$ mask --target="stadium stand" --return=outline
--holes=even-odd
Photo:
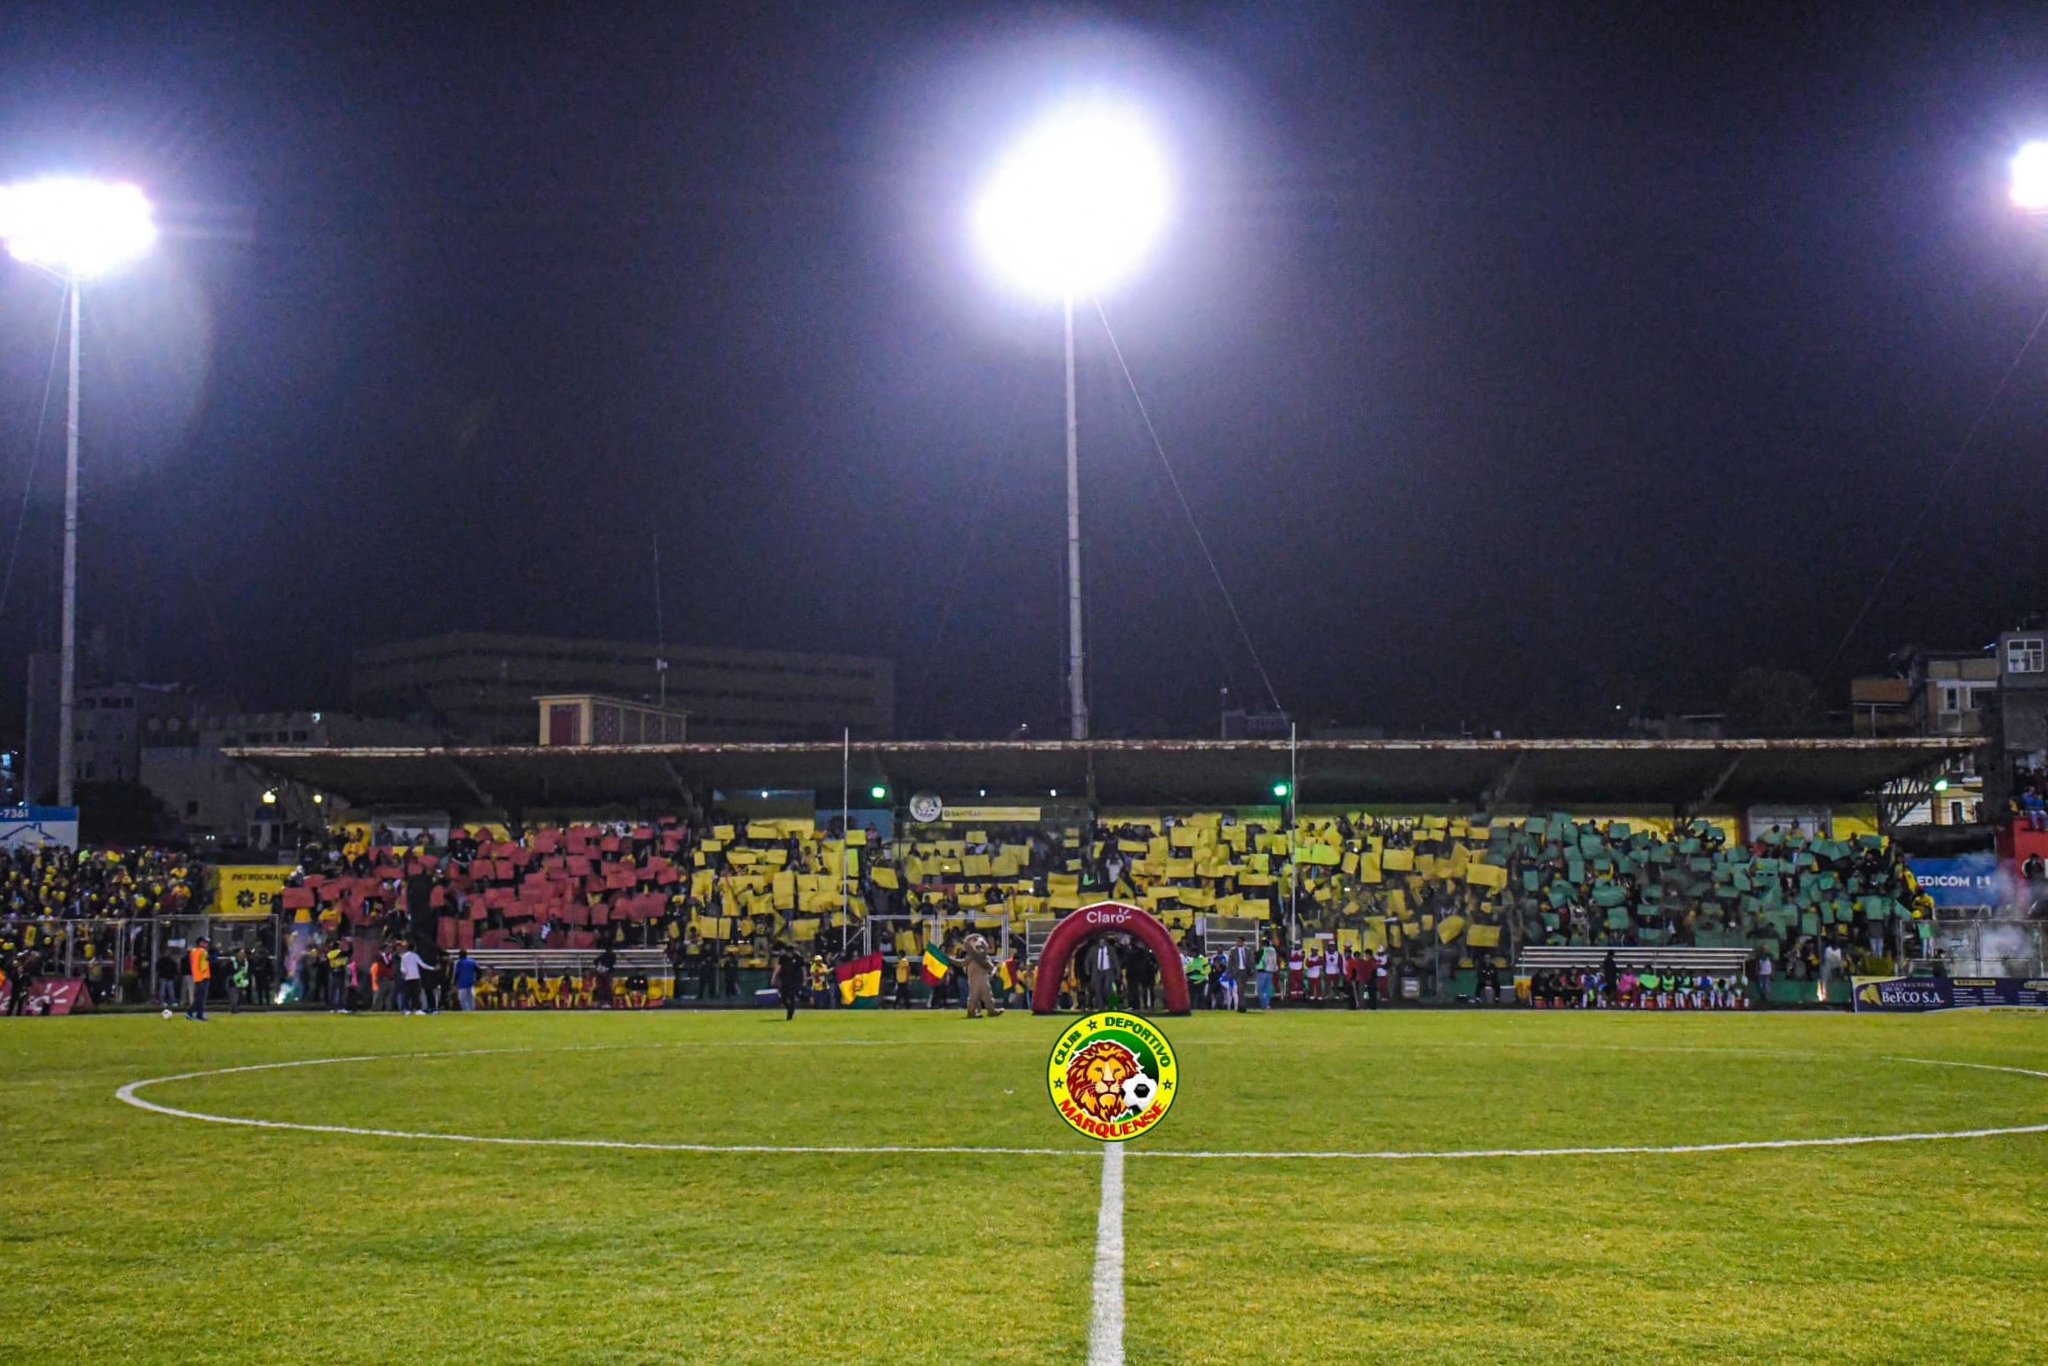
[[[400,939],[478,955],[539,954],[526,976],[545,981],[570,962],[580,980],[598,949],[636,955],[628,976],[657,978],[656,958],[688,998],[745,998],[783,943],[830,960],[855,940],[915,959],[936,931],[942,945],[970,931],[1005,932],[1022,949],[1028,930],[1087,902],[1112,897],[1152,909],[1193,954],[1232,935],[1319,936],[1327,953],[1385,954],[1391,975],[1425,998],[1473,994],[1476,973],[1509,968],[1532,949],[1641,950],[1674,962],[1673,950],[1717,950],[1742,962],[1769,954],[1783,983],[1814,980],[1827,945],[1872,968],[1900,955],[1914,923],[1932,908],[1888,843],[1874,832],[1838,839],[1771,827],[1743,843],[1732,819],[1588,819],[1561,812],[1487,820],[1443,814],[1307,813],[1291,833],[1271,810],[1107,813],[1095,820],[981,828],[910,827],[895,839],[808,818],[659,820],[455,829],[441,847],[380,843],[372,826],[346,825],[306,848],[278,897],[308,999],[329,999],[349,960],[375,975]],[[36,945],[39,924],[54,919],[173,917],[205,906],[206,869],[166,851],[22,851],[0,862],[6,897],[0,947],[13,954]]]
[[[1226,812],[1114,814],[1091,824],[1051,824],[879,838],[806,819],[544,826],[513,839],[503,831],[455,831],[446,849],[372,847],[361,828],[312,853],[283,896],[284,909],[308,911],[330,932],[372,923],[402,934],[412,899],[423,898],[441,948],[591,950],[600,945],[665,949],[681,977],[720,977],[728,957],[749,973],[763,969],[778,942],[829,955],[869,918],[886,928],[885,949],[919,953],[932,916],[951,928],[1023,932],[1024,925],[1108,896],[1146,906],[1196,948],[1199,928],[1217,916],[1282,930],[1291,917],[1335,950],[1386,951],[1396,970],[1423,979],[1428,995],[1484,962],[1504,968],[1527,946],[1720,949],[1742,958],[1769,952],[1790,981],[1811,978],[1827,942],[1867,958],[1887,958],[1926,902],[1885,840],[1872,833],[1839,840],[1773,828],[1742,844],[1729,821],[1586,820],[1559,813],[1483,823],[1438,814],[1392,818],[1361,812],[1304,816],[1295,832]]]

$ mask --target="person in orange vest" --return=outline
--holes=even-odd
[[[206,1004],[210,988],[211,970],[208,940],[201,936],[196,941],[189,955],[192,995],[186,1018],[201,1022],[206,1020]]]

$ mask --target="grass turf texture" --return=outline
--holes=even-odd
[[[1080,1362],[1085,1356],[1099,1159],[1049,1108],[1044,1058],[1059,1025],[1016,1012],[994,1022],[937,1015],[674,1013],[394,1017],[240,1016],[202,1026],[144,1016],[8,1022],[0,1030],[0,1360],[394,1362]],[[2048,1021],[2016,1015],[1905,1017],[1296,1012],[1169,1021],[1185,1088],[1161,1130],[1132,1146],[1127,1176],[1127,1338],[1132,1361],[1983,1362],[2048,1359],[2047,1134],[1916,1144],[1699,1154],[1402,1161],[1147,1160],[1162,1149],[1432,1149],[1690,1143],[2048,1122],[2048,1080],[1887,1060],[1907,1056],[2048,1069]],[[145,1099],[209,1113],[378,1128],[665,1142],[1003,1145],[1070,1149],[1076,1157],[714,1154],[491,1146],[249,1129],[167,1118],[118,1104],[111,1093],[137,1078],[268,1061],[458,1049],[518,1050],[240,1073],[148,1087]]]

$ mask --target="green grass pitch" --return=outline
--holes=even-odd
[[[1014,1012],[990,1022],[932,1013],[489,1014],[430,1018],[245,1015],[198,1025],[139,1016],[0,1022],[0,1362],[391,1362],[1083,1363],[1087,1355],[1101,1151],[1064,1127],[1046,1100],[1045,1057],[1060,1023]],[[1164,1022],[1181,1055],[1182,1091],[1164,1125],[1127,1150],[1126,1344],[1131,1362],[2014,1362],[2048,1359],[2048,1132],[1926,1142],[1687,1153],[1456,1157],[1168,1158],[1165,1152],[1361,1152],[1683,1145],[2048,1124],[2048,1079],[1912,1059],[2048,1070],[2048,1021],[2014,1014],[1902,1017],[1301,1011]],[[115,1099],[124,1083],[197,1071],[336,1056],[369,1060],[229,1073],[142,1088],[142,1100],[214,1115],[483,1138],[617,1140],[650,1144],[1012,1147],[1061,1150],[1047,1155],[721,1152],[460,1142],[212,1124],[145,1111]]]

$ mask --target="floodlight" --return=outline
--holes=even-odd
[[[1126,105],[1091,98],[1060,107],[1029,132],[998,165],[974,207],[974,234],[991,268],[1013,288],[1049,299],[1097,293],[1129,273],[1158,235],[1166,220],[1171,194],[1164,156],[1146,121]]]
[[[2010,168],[2010,194],[2016,207],[2030,213],[2048,213],[2048,141],[2036,140],[2022,146],[2012,160]]]
[[[105,274],[143,254],[157,238],[151,206],[142,192],[133,185],[56,177],[0,188],[0,233],[13,257],[74,281]]]

